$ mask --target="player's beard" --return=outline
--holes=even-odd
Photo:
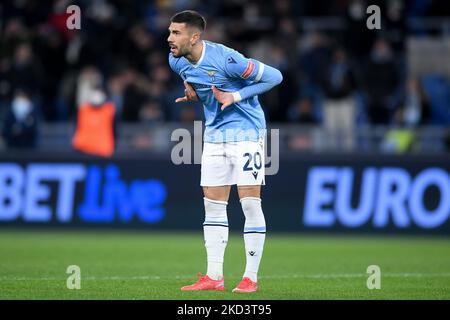
[[[175,49],[177,51],[173,52],[172,53],[175,58],[177,58],[184,57],[186,54],[183,49],[183,48],[176,46]]]
[[[186,57],[190,52],[188,48],[188,45],[184,45],[186,46],[176,46],[176,47],[177,52],[172,54],[175,58]]]

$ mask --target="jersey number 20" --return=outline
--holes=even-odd
[[[253,154],[253,156],[249,153],[245,153],[243,156],[248,158],[245,164],[244,163],[243,171],[252,171],[253,169],[250,165],[253,159],[254,168],[257,170],[261,169],[262,165],[262,158],[260,153],[258,152],[257,152]]]

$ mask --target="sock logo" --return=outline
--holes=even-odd
[[[250,251],[248,252],[250,256],[255,256],[256,254],[256,252],[254,251]]]

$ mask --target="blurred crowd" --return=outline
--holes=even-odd
[[[174,104],[175,98],[183,95],[182,81],[170,69],[167,62],[168,48],[166,39],[170,17],[176,12],[186,9],[196,9],[208,19],[204,39],[222,43],[281,70],[284,77],[284,84],[262,96],[261,101],[269,121],[321,125],[330,130],[352,131],[359,124],[376,124],[414,126],[425,124],[449,125],[450,102],[437,108],[447,108],[447,118],[437,115],[446,113],[434,110],[422,78],[414,77],[408,72],[405,43],[408,36],[416,34],[438,36],[418,27],[412,30],[406,22],[409,17],[450,16],[450,8],[445,1],[430,0],[390,1],[376,1],[381,9],[381,30],[369,30],[366,25],[368,0],[330,0],[299,1],[279,0],[273,2],[228,0],[161,0],[149,1],[103,0],[56,1],[8,0],[0,3],[1,34],[0,47],[0,122],[4,137],[9,137],[16,132],[27,133],[13,143],[34,143],[32,138],[40,122],[62,122],[75,120],[78,106],[93,98],[92,91],[101,90],[115,104],[118,119],[125,122],[158,123],[170,121],[190,122],[203,117],[201,104]],[[76,3],[81,9],[81,30],[70,30],[66,27],[67,7]],[[302,17],[315,17],[317,25],[307,25]],[[351,148],[354,143],[349,133],[344,144]],[[324,20],[325,25],[319,23],[323,17],[339,18],[334,25],[332,19]]]

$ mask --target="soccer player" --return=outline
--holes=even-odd
[[[204,143],[201,165],[201,184],[204,195],[205,219],[203,224],[204,236],[207,258],[207,272],[205,276],[200,275],[196,283],[181,288],[181,290],[224,290],[223,267],[224,254],[228,239],[227,205],[231,186],[236,184],[245,219],[244,236],[246,255],[246,267],[242,280],[232,292],[257,292],[257,275],[264,247],[266,227],[265,220],[261,205],[261,185],[264,185],[264,157],[265,117],[257,97],[282,82],[282,74],[276,69],[256,60],[247,58],[237,51],[220,44],[202,40],[202,33],[205,29],[206,21],[199,13],[190,10],[177,13],[172,17],[167,41],[170,47],[169,60],[170,68],[184,79],[185,95],[174,102],[202,101],[204,107],[205,121]]]

